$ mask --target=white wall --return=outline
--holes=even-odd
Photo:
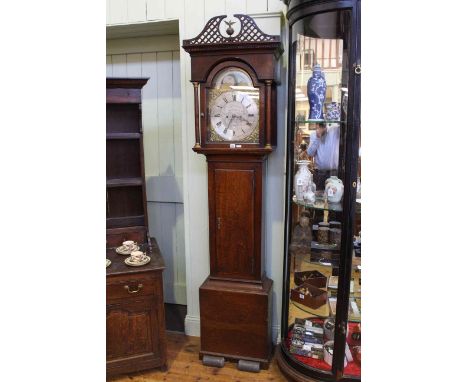
[[[188,313],[186,319],[186,334],[200,336],[200,318],[198,289],[209,274],[208,206],[207,193],[207,167],[204,155],[198,155],[191,150],[195,141],[194,132],[194,115],[193,88],[190,82],[190,56],[180,47],[181,98],[182,136],[184,222]],[[179,18],[179,47],[183,39],[192,38],[200,32],[209,18],[218,14],[241,13],[249,13],[265,33],[274,34],[281,34],[284,41],[286,30],[283,19],[284,4],[279,0],[117,0],[108,0],[108,25],[130,24],[175,18]],[[267,202],[265,239],[267,276],[273,279],[273,333],[276,338],[280,325],[283,260],[283,235],[285,171],[285,126],[286,72],[287,52],[282,56],[282,84],[278,90],[278,147],[268,160],[266,192]],[[287,45],[283,42],[285,49]]]
[[[107,25],[128,24],[162,20],[178,19],[182,19],[190,24],[192,23],[186,15],[193,15],[186,10],[191,10],[198,9],[198,14],[202,13],[205,20],[220,14],[235,13],[245,13],[251,15],[258,13],[277,12],[281,12],[286,8],[281,0],[106,0],[107,20]],[[196,19],[192,24],[196,24]]]

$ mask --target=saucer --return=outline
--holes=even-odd
[[[106,268],[110,266],[111,265],[111,261],[108,259],[106,259]]]
[[[119,254],[124,255],[129,255],[134,251],[138,251],[140,249],[138,245],[137,245],[130,249],[127,249],[123,246],[116,248],[116,252]]]
[[[150,262],[151,258],[149,256],[145,256],[143,260],[144,261],[139,262],[135,262],[131,261],[131,257],[129,257],[124,260],[125,264],[129,266],[133,266],[136,267],[145,265]]]

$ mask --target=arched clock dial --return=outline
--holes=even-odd
[[[227,91],[222,93],[211,102],[210,109],[210,121],[212,128],[221,139],[228,141],[243,141],[250,137],[254,131],[258,131],[259,113],[258,107],[256,101],[248,94],[238,91]]]

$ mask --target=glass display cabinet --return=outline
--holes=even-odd
[[[360,150],[360,0],[344,1],[288,0],[289,39],[288,145],[285,232],[285,251],[282,318],[282,338],[278,358],[279,367],[290,379],[298,381],[360,381],[361,369],[361,299]]]

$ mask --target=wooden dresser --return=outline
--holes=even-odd
[[[166,370],[166,350],[164,305],[162,275],[164,264],[157,242],[149,236],[143,148],[143,132],[141,120],[141,91],[147,82],[148,78],[108,78],[106,82],[107,86],[106,151],[106,228],[107,257],[112,263],[107,269],[107,292],[106,297],[107,319],[107,376],[158,367]],[[119,255],[114,250],[127,240],[132,240],[137,242],[141,250],[151,257],[151,262],[140,267],[127,266],[123,261],[129,256]]]
[[[125,256],[117,254],[114,249],[107,249],[107,258],[113,262],[107,269],[106,285],[107,335],[107,376],[118,374],[133,372],[151,368],[161,367],[162,370],[166,370],[166,345],[162,274],[164,264],[156,241],[152,238],[152,248],[151,252],[146,244],[142,248],[152,258],[148,264],[141,267],[129,267],[124,262]]]

